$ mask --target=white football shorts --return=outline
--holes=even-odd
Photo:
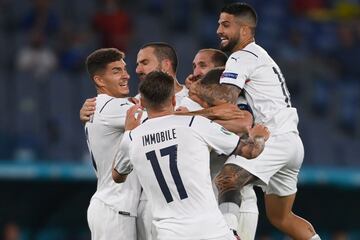
[[[278,196],[288,196],[297,192],[297,186],[298,174],[302,164],[304,155],[304,150],[303,145],[298,133],[292,132],[271,136],[265,144],[264,150],[256,159],[247,159],[240,157],[232,156],[227,160],[226,164],[235,164],[246,170],[261,180],[254,184],[260,186],[266,194],[274,194]]]
[[[155,228],[152,223],[152,219],[151,206],[148,200],[144,200],[140,199],[138,209],[136,225],[137,225],[138,240],[146,240],[157,239],[153,236],[156,234],[155,229]]]
[[[136,218],[131,216],[120,214],[115,210],[101,201],[101,200],[95,198],[91,200],[87,213],[88,224],[91,232],[91,240],[136,240]]]

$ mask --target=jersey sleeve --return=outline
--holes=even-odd
[[[250,77],[252,70],[257,60],[258,59],[254,56],[245,52],[237,52],[237,53],[230,55],[230,56],[226,63],[225,69],[220,79],[220,83],[223,84],[223,83],[233,85],[239,88],[243,89],[246,83]]]
[[[247,111],[251,113],[252,116],[253,114],[253,112],[251,108],[247,102],[245,97],[240,94],[240,95],[237,100],[237,103],[236,103],[239,109],[242,110]]]
[[[193,127],[195,131],[199,133],[202,138],[204,139],[207,144],[219,154],[231,155],[236,149],[240,141],[240,137],[237,135],[229,131],[223,127],[219,124],[206,118],[200,116],[196,116],[193,120],[193,124],[189,127]]]
[[[115,163],[114,167],[117,172],[124,175],[129,174],[133,169],[133,167],[130,161],[130,153],[131,135],[131,131],[126,131],[119,146],[119,149],[115,157]]]
[[[127,111],[133,104],[131,102],[122,100],[123,99],[118,99],[115,98],[111,101],[110,101],[105,105],[101,107],[99,111],[98,116],[103,123],[104,125],[117,129],[123,129],[125,124],[125,120]]]

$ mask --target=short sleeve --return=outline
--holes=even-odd
[[[125,175],[130,173],[133,169],[133,167],[130,161],[130,155],[131,135],[131,131],[126,131],[123,136],[121,143],[120,141],[119,149],[115,157],[115,163],[114,167],[116,171],[120,174],[124,174]]]
[[[233,85],[239,88],[243,89],[246,83],[250,77],[252,70],[256,62],[257,58],[246,52],[236,52],[230,56],[226,63],[225,69],[220,79],[220,83],[223,84],[223,83]]]
[[[119,129],[123,129],[124,127],[127,110],[134,104],[126,100],[125,102],[123,99],[117,99],[115,98],[110,101],[109,101],[102,106],[99,106],[100,108],[97,116],[102,123],[107,126],[112,128]]]
[[[240,110],[248,111],[249,112],[253,115],[253,112],[251,108],[244,97],[240,94],[240,95],[237,100],[237,105]]]
[[[231,155],[236,149],[238,145],[240,140],[239,136],[229,131],[217,123],[206,118],[200,116],[196,116],[193,120],[191,127],[204,139],[207,144],[219,154]]]

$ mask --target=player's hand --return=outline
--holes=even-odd
[[[134,104],[140,104],[140,100],[135,97],[129,97],[128,100]]]
[[[141,121],[142,114],[143,114],[141,106],[138,103],[127,110],[127,112],[125,122],[125,131],[129,130],[133,130],[135,128],[140,125]]]
[[[193,84],[192,83],[196,82],[199,78],[200,77],[197,77],[192,74],[190,74],[185,80],[185,86],[189,89],[191,88],[189,87]]]
[[[94,97],[92,98],[90,98],[86,99],[81,109],[80,110],[80,121],[84,124],[88,121],[89,121],[92,115],[94,114],[96,105],[96,98]]]
[[[258,138],[264,138],[265,141],[267,141],[270,135],[270,132],[266,126],[261,124],[257,124],[253,127],[251,128],[248,128],[248,132],[250,139],[256,140]]]

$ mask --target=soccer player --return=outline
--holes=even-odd
[[[136,65],[136,72],[140,81],[144,79],[147,74],[153,71],[162,71],[168,73],[174,80],[176,102],[180,103],[183,97],[188,96],[188,90],[185,86],[180,84],[177,80],[176,76],[178,61],[176,52],[174,48],[170,45],[166,43],[162,42],[152,42],[142,46],[137,55]]]
[[[183,98],[188,95],[188,89],[184,86],[178,83],[176,76],[178,61],[175,49],[169,44],[162,42],[152,42],[142,46],[139,51],[137,57],[137,63],[136,72],[140,82],[144,79],[147,74],[153,71],[162,71],[168,73],[174,80],[175,95],[177,103],[180,103]],[[145,194],[142,192],[138,209],[137,220],[137,233],[138,240],[151,240],[152,219],[149,205]],[[91,98],[86,100],[80,111],[80,118],[82,122],[87,122],[95,109],[95,99]]]
[[[198,82],[202,85],[213,84],[219,84],[220,77],[224,69],[216,69],[202,80],[207,73],[216,67],[224,67],[228,58],[224,52],[216,49],[201,49],[196,54],[193,61],[193,73],[189,75],[185,81],[186,86],[190,89],[189,93],[189,97],[184,97],[179,105],[186,108],[190,111],[194,111],[199,110],[205,107],[214,106],[214,102],[222,97],[213,92],[210,96],[203,91],[202,95],[199,99],[196,94],[192,94],[193,90],[197,87],[193,86],[191,88],[192,83]],[[238,234],[244,239],[249,240],[253,240],[255,237],[258,219],[258,214],[257,199],[252,184],[248,184],[241,189],[241,193],[242,203],[239,210],[239,223],[236,229]],[[235,100],[228,95],[225,100],[225,102],[237,103],[240,109],[247,110],[252,113],[251,109],[249,108],[245,99],[243,96]],[[211,169],[212,174],[218,172],[221,161],[211,161]],[[245,118],[241,122],[246,125],[246,120]],[[213,153],[210,157],[217,157]],[[249,113],[250,117],[252,123],[252,117]],[[226,124],[226,122],[222,122],[222,124]],[[209,101],[204,101],[205,99]]]
[[[228,93],[237,94],[244,92],[247,100],[254,113],[255,122],[265,124],[271,132],[271,136],[267,142],[264,152],[255,160],[249,161],[235,157],[230,158],[216,179],[219,195],[220,206],[227,221],[235,229],[237,225],[237,219],[238,207],[242,202],[237,190],[259,178],[265,194],[265,204],[267,217],[272,224],[280,230],[294,239],[320,239],[310,223],[292,212],[292,207],[295,199],[297,188],[297,178],[303,160],[304,152],[303,146],[297,129],[298,117],[296,109],[292,107],[288,90],[283,76],[278,66],[263,48],[256,44],[254,39],[257,22],[257,14],[252,7],[244,3],[233,3],[223,7],[219,16],[217,33],[221,40],[220,46],[223,51],[228,51],[232,52],[226,64],[226,68],[220,81],[223,85],[227,86]]]
[[[175,50],[170,44],[162,42],[151,42],[142,46],[139,51],[137,55],[136,65],[136,72],[139,79],[141,82],[147,74],[153,71],[162,71],[167,73],[172,76],[174,80],[175,92],[177,103],[181,102],[182,98],[188,96],[188,90],[185,86],[180,84],[177,80],[176,76],[178,61],[177,55]],[[95,98],[86,99],[80,111],[80,120],[85,123],[85,122],[89,121],[90,117],[95,109]],[[137,99],[139,96],[137,94]]]
[[[265,126],[258,125],[249,130],[249,139],[242,138],[226,130],[220,125],[201,116],[173,116],[175,104],[174,86],[172,77],[163,72],[153,72],[148,74],[140,84],[141,105],[147,109],[148,119],[137,127],[132,122],[140,122],[133,116],[138,107],[134,106],[130,109],[126,120],[126,130],[120,149],[113,172],[114,180],[122,182],[133,168],[137,174],[145,192],[148,197],[152,207],[153,223],[156,227],[157,239],[161,240],[176,239],[235,239],[225,222],[218,208],[212,188],[209,166],[209,152],[212,148],[220,154],[240,154],[248,158],[253,158],[259,155],[263,149],[263,145],[269,134]]]
[[[217,49],[209,48],[205,49],[200,49],[195,56],[192,63],[193,69],[193,73],[188,76],[185,81],[185,84],[188,89],[190,89],[191,84],[202,78],[209,70],[214,68],[216,67],[220,67],[225,66],[225,64],[227,60],[227,55],[223,52]]]
[[[129,87],[128,88],[129,75],[126,69],[126,64],[124,60],[125,54],[114,48],[106,48],[96,50],[87,57],[86,62],[87,70],[94,84],[97,91],[96,104],[96,110],[91,120],[85,123],[85,128],[86,138],[92,161],[97,177],[97,189],[91,199],[88,211],[88,222],[91,233],[92,240],[117,240],[121,239],[128,240],[137,240],[135,219],[140,196],[141,187],[136,176],[133,174],[128,175],[128,181],[119,185],[114,182],[111,177],[112,163],[124,132],[124,128],[126,112],[133,104],[128,101]]]

